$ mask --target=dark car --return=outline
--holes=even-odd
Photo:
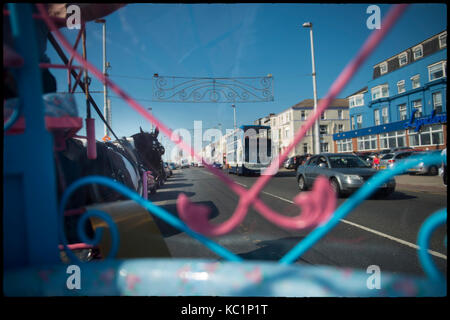
[[[355,191],[361,187],[364,183],[378,172],[371,168],[369,164],[357,156],[352,154],[321,154],[312,157],[303,165],[298,167],[296,177],[299,189],[303,191],[307,190],[312,187],[318,176],[324,176],[328,178],[337,195],[350,193]],[[392,177],[388,182],[379,187],[377,192],[387,196],[395,190],[395,181]]]
[[[308,155],[296,155],[285,160],[284,165],[283,163],[284,168],[288,169],[292,169],[296,170],[297,169],[299,165],[303,163],[307,156]]]
[[[215,162],[211,165],[214,167],[219,169],[223,169],[221,168],[223,167],[221,163],[217,162]]]

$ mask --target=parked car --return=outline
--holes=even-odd
[[[312,156],[305,164],[298,167],[296,177],[299,189],[303,191],[307,190],[312,187],[318,176],[324,176],[328,178],[337,195],[352,193],[358,189],[369,179],[378,172],[372,168],[367,163],[357,156],[352,154],[333,154],[325,153],[318,155]],[[395,181],[392,177],[388,182],[382,185],[377,192],[387,196],[395,191]]]
[[[172,170],[176,170],[177,168],[176,164],[172,162],[170,163],[169,164],[169,168]]]
[[[408,173],[411,174],[420,174],[433,175],[438,175],[439,171],[439,168],[440,164],[424,165],[423,161],[422,163],[420,163],[416,166],[412,168],[408,169]],[[425,155],[436,152],[438,153],[442,152],[439,149],[438,151],[424,152],[420,152],[414,153],[417,155]]]
[[[296,170],[299,165],[306,159],[307,155],[296,155],[285,160],[283,164],[283,167],[287,169],[292,169]]]
[[[418,153],[412,150],[410,151],[401,151],[392,153],[388,153],[383,156],[380,160],[380,162],[379,169],[387,169],[392,167],[395,163],[412,155]]]
[[[204,164],[201,162],[199,162],[194,165],[197,167],[204,167]]]
[[[215,162],[211,165],[214,167],[218,169],[222,169],[222,167],[223,167],[221,163]]]
[[[181,165],[181,169],[185,168],[189,168],[189,162],[186,160],[182,160]]]

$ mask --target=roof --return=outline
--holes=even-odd
[[[384,59],[377,63],[373,65],[373,68],[377,67],[377,66],[386,61],[388,61],[394,58],[395,58],[402,53],[408,50],[412,50],[413,48],[418,46],[430,40],[447,31],[447,29],[445,29],[433,35],[422,41],[399,52],[386,59]],[[408,63],[409,65],[409,60]]]
[[[291,107],[291,108],[296,109],[309,108],[313,108],[314,106],[314,100],[312,99],[306,99],[302,101]],[[335,99],[330,103],[329,108],[338,107],[344,108],[348,108],[349,104],[348,100],[346,99]],[[322,99],[318,99],[317,103],[319,104]]]
[[[355,95],[365,92],[368,90],[368,86],[365,86],[365,87],[347,96],[346,98],[348,98]]]

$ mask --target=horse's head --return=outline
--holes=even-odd
[[[135,146],[140,156],[147,166],[151,163],[153,167],[159,164],[161,158],[165,151],[164,147],[161,144],[157,139],[159,132],[157,129],[151,133],[143,131],[140,127],[140,132],[132,136],[134,140]]]

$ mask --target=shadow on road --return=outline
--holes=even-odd
[[[178,228],[173,227],[158,217],[154,217],[155,222],[159,229],[163,237],[168,237],[179,234],[183,232],[177,229]],[[199,205],[204,205],[210,208],[211,212],[209,218],[212,219],[219,215],[219,210],[212,201],[202,201],[198,202],[193,202],[194,204]],[[161,209],[162,208],[176,217],[179,218],[177,210],[176,204],[169,204],[165,205],[160,205]]]
[[[179,188],[190,187],[194,185],[192,183],[186,184],[188,183],[167,183],[167,181],[161,189],[163,190],[173,188]]]
[[[290,171],[280,171],[274,176],[279,177],[296,177],[296,171],[294,170]]]
[[[288,237],[275,240],[262,241],[257,244],[260,248],[254,250],[246,253],[237,254],[241,257],[246,260],[265,260],[276,261],[280,259],[290,250],[301,241],[305,237]],[[301,258],[297,261],[310,264],[309,262]]]

